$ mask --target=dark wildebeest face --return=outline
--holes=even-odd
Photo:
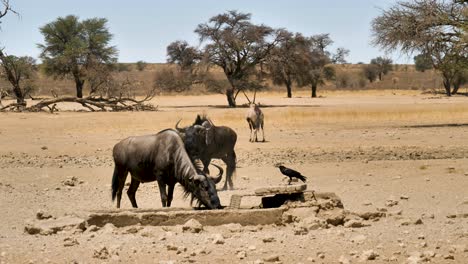
[[[188,154],[192,157],[196,156],[204,150],[207,146],[207,129],[202,126],[198,125],[194,125],[196,126],[191,126],[184,129],[184,144]]]
[[[204,175],[199,168],[197,169],[198,173],[193,182],[194,182],[195,186],[192,198],[192,200],[195,198],[202,204],[211,209],[217,209],[221,207],[220,201],[218,195],[217,196],[216,183],[220,182],[222,178],[223,170],[219,165],[212,164],[219,169],[219,174],[213,178],[208,175]]]
[[[209,177],[202,175],[198,175],[197,179],[195,179],[194,184],[197,186],[193,194],[198,200],[199,202],[208,208],[212,209],[216,209],[221,208],[219,197],[218,198],[215,182]]]

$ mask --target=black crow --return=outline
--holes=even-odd
[[[306,177],[304,176],[299,172],[281,165],[278,167],[283,175],[289,177],[289,181],[288,185],[291,184],[292,178],[297,178],[304,182],[306,182]]]

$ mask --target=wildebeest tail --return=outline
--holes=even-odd
[[[116,165],[114,168],[114,171],[112,179],[112,201],[114,201],[116,197],[117,192],[119,187],[119,183],[118,168]]]

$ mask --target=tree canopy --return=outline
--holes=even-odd
[[[109,45],[112,35],[106,26],[108,19],[100,18],[93,18],[80,21],[78,17],[73,15],[65,17],[60,17],[56,20],[40,28],[41,33],[43,34],[45,43],[38,45],[41,50],[40,57],[43,61],[45,73],[58,78],[62,78],[70,76],[74,79],[76,86],[77,97],[81,99],[83,95],[82,91],[88,72],[102,64],[111,64],[116,62],[117,50],[114,46]]]
[[[444,84],[447,95],[451,95],[451,86],[464,69],[468,68],[468,46],[467,35],[468,21],[467,16],[468,5],[467,1],[459,0],[416,0],[412,1],[399,2],[385,11],[381,15],[372,21],[373,43],[389,51],[400,50],[405,53],[410,54],[415,52],[426,54],[431,57],[431,60],[435,69],[440,70],[444,79]]]
[[[236,107],[236,98],[239,93],[250,87],[254,87],[251,81],[252,76],[255,76],[256,66],[262,64],[271,51],[283,38],[283,31],[274,29],[262,24],[258,25],[251,22],[251,14],[234,11],[228,11],[228,12],[214,16],[207,22],[198,25],[195,31],[199,36],[201,42],[206,43],[203,49],[208,62],[222,68],[231,86],[226,89],[226,95],[229,106]]]

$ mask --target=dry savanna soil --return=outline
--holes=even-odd
[[[265,143],[250,143],[248,126],[245,120],[246,108],[227,109],[223,95],[185,96],[168,96],[155,98],[153,102],[160,110],[155,112],[120,112],[94,113],[74,111],[62,111],[54,114],[42,113],[0,113],[0,263],[340,263],[468,263],[468,98],[462,96],[449,98],[412,92],[368,91],[363,92],[325,93],[322,98],[310,99],[305,92],[290,100],[280,93],[262,93],[258,95],[265,115]],[[309,215],[299,214],[282,223],[263,225],[199,225],[194,220],[186,225],[194,225],[188,229],[181,225],[159,226],[130,225],[121,227],[112,224],[93,226],[81,221],[94,211],[116,209],[109,194],[113,167],[111,147],[126,136],[150,134],[172,127],[181,118],[181,125],[188,125],[203,111],[217,124],[232,127],[238,134],[236,149],[238,162],[234,190],[218,192],[222,205],[228,205],[233,194],[249,194],[261,187],[283,185],[287,182],[274,165],[280,163],[297,170],[308,177],[308,190],[334,193],[340,198],[348,215],[344,222],[335,225],[314,220]],[[141,184],[137,194],[140,210],[161,209],[161,203],[156,183]],[[176,187],[173,206],[190,209],[190,199],[184,199],[181,188]],[[122,200],[122,211],[132,208],[125,194]],[[372,215],[379,212],[378,217],[349,219],[349,215]],[[47,229],[44,223],[63,223],[60,228]],[[64,104],[57,107],[63,110],[73,110],[76,106]],[[43,229],[31,227],[42,224]]]

